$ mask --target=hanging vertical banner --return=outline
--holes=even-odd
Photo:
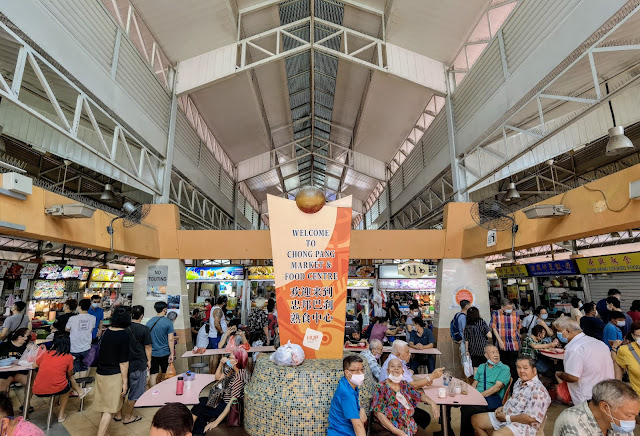
[[[283,345],[290,341],[303,347],[306,359],[341,359],[343,355],[350,239],[352,217],[351,196],[328,204],[315,213],[303,213],[293,201],[268,195],[268,204],[280,340]]]

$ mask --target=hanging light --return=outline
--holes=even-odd
[[[624,128],[621,126],[617,126],[609,129],[608,132],[610,137],[608,142],[606,146],[606,156],[612,156],[619,155],[634,149],[634,146],[630,139],[624,135]]]
[[[621,236],[619,232],[613,232],[610,234],[611,238],[620,238]]]
[[[100,197],[100,200],[105,201],[113,201],[115,200],[115,196],[113,192],[113,187],[111,184],[107,183],[108,184],[105,184],[104,190]]]
[[[44,247],[44,249],[49,250],[53,249],[53,244],[50,242],[48,242]]]
[[[517,190],[514,182],[510,182],[507,187],[507,191],[505,195],[505,201],[509,201],[520,198],[520,195]]]
[[[123,205],[123,209],[127,214],[131,215],[136,212],[136,206],[132,203],[128,201],[126,201]]]

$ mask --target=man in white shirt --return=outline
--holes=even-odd
[[[217,304],[211,309],[209,323],[210,323],[209,332],[209,348],[214,349],[218,348],[220,340],[228,327],[225,316],[227,300],[227,297],[223,296],[219,296],[217,300]],[[210,373],[214,374],[220,359],[220,355],[212,355],[209,362],[210,368]]]
[[[82,299],[78,305],[78,314],[69,318],[65,329],[70,333],[71,349],[71,353],[74,358],[74,378],[86,377],[89,368],[85,365],[84,360],[90,350],[92,341],[92,332],[96,324],[96,317],[88,313],[91,306],[91,300],[87,299]]]
[[[604,380],[615,378],[613,362],[607,345],[600,341],[584,334],[578,322],[569,317],[562,317],[554,322],[558,338],[563,343],[568,343],[565,348],[564,365],[564,371],[556,371],[556,377],[559,381],[566,381],[574,405],[580,404],[591,399],[593,386]]]

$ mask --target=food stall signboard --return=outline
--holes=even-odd
[[[37,270],[39,264],[37,263],[20,262],[8,261],[0,260],[0,278],[12,280],[23,279],[33,279]]]
[[[314,213],[305,213],[299,209],[294,201],[267,195],[277,301],[278,322],[281,343],[291,342],[302,346],[307,359],[342,359],[345,327],[347,286],[352,213],[350,196],[328,204]]]
[[[432,290],[436,290],[437,280],[435,279],[380,279],[378,282],[378,289],[401,291],[409,291]]]
[[[430,276],[435,276],[436,273],[434,269],[438,268],[434,265],[428,265],[416,262],[408,262],[398,266],[398,273],[403,276],[409,278],[420,278]]]
[[[543,276],[566,275],[574,275],[578,274],[575,265],[572,260],[564,260],[558,261],[536,263],[528,264],[526,265],[529,271],[529,275],[534,277]]]
[[[585,274],[608,273],[619,272],[635,272],[640,271],[640,253],[628,253],[624,254],[618,254],[608,255],[586,258],[581,258],[575,259],[579,269],[580,273]]]
[[[527,269],[525,265],[514,265],[510,266],[496,267],[495,271],[499,278],[511,278],[528,277],[528,273]]]
[[[375,278],[375,266],[365,265],[360,266],[356,265],[350,265],[349,268],[348,278],[356,278],[360,279],[367,278]]]
[[[108,282],[122,282],[124,277],[124,271],[113,270],[107,269],[93,268],[90,279],[91,281]]]
[[[240,266],[229,266],[227,267],[186,267],[186,278],[188,282],[212,282],[224,280],[226,281],[233,280],[244,280],[244,268]]]
[[[273,266],[253,266],[248,268],[248,280],[274,280],[274,271]]]

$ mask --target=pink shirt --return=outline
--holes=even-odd
[[[386,336],[386,332],[388,329],[386,325],[387,324],[378,323],[373,326],[370,336],[370,341],[374,339],[378,339],[382,342]]]
[[[15,420],[19,421],[17,425],[14,429],[13,436],[44,436],[45,434],[41,429],[32,423],[27,421],[24,421],[22,417],[19,417]]]

